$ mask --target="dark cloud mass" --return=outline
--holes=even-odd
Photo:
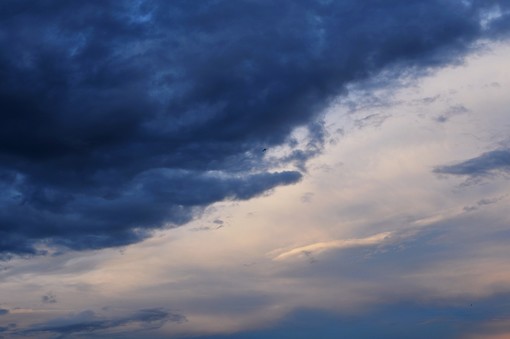
[[[489,23],[481,24],[487,12],[507,5],[502,1],[433,0],[303,1],[88,1],[5,1],[0,2],[0,102],[1,106],[0,143],[0,254],[36,254],[38,244],[59,245],[74,249],[99,248],[124,245],[144,238],[155,228],[186,223],[204,206],[226,199],[248,199],[280,185],[295,183],[300,179],[303,159],[315,154],[324,134],[317,130],[319,114],[348,83],[366,78],[388,68],[413,70],[437,66],[458,60],[479,37],[501,36],[509,30],[508,16],[501,16]],[[312,149],[299,150],[279,161],[297,164],[297,170],[277,172],[261,150],[290,142],[289,133],[298,126],[308,126],[312,137],[319,138],[309,144]]]

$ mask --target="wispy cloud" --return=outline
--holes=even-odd
[[[160,328],[165,322],[170,322],[181,323],[186,321],[186,317],[180,314],[173,313],[161,308],[153,308],[151,309],[142,309],[130,315],[112,318],[106,318],[98,315],[93,311],[89,310],[70,315],[66,317],[51,319],[46,322],[34,325],[26,329],[19,332],[19,334],[51,333],[58,334],[62,338],[72,335],[82,334],[93,335],[99,332],[117,329],[130,325],[136,326],[133,328],[123,330],[130,332],[137,329],[142,328],[146,330]]]
[[[308,253],[319,254],[330,250],[352,248],[378,245],[389,240],[392,233],[390,232],[383,232],[370,237],[327,241],[323,242],[319,242],[298,247],[288,250],[278,250],[274,252],[280,251],[281,253],[274,256],[274,260],[285,260]]]
[[[435,168],[434,172],[441,174],[458,175],[472,177],[481,177],[500,172],[510,172],[510,150],[506,149],[500,149],[484,153],[476,157],[451,165],[440,166]]]

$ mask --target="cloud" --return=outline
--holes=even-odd
[[[19,334],[44,333],[51,333],[60,335],[63,337],[73,334],[88,334],[110,330],[118,329],[124,326],[131,325],[145,330],[150,329],[155,329],[161,327],[164,323],[169,322],[181,323],[186,321],[186,317],[180,314],[170,312],[161,308],[153,308],[149,309],[142,309],[132,314],[127,316],[108,319],[100,316],[91,310],[87,310],[76,314],[72,314],[66,317],[52,319],[42,323],[34,325],[23,331]]]
[[[123,3],[115,1],[76,3],[57,1],[34,4],[28,1],[3,1],[0,7],[3,32],[0,36],[0,100],[3,110],[0,126],[0,254],[36,254],[40,245],[61,246],[79,250],[126,245],[144,239],[153,229],[184,224],[199,214],[205,206],[227,199],[249,199],[277,187],[298,182],[306,160],[321,151],[324,135],[319,119],[321,113],[350,83],[368,78],[387,68],[402,74],[459,61],[477,39],[510,31],[503,1],[434,1],[400,0],[389,3],[374,0],[362,2],[352,0],[339,2],[282,1],[277,4],[246,1],[204,1],[199,3],[142,1]],[[298,127],[308,128],[311,140],[304,149],[297,149],[289,136]],[[284,145],[291,145],[291,154],[271,162],[262,150]],[[486,18],[495,3],[500,5],[502,15]],[[298,169],[284,171],[277,168],[293,166]]]
[[[0,316],[5,315],[9,313],[9,310],[7,309],[0,309]]]
[[[50,293],[47,294],[42,296],[41,299],[42,302],[48,304],[52,304],[57,303],[57,299],[55,295],[56,294]]]
[[[440,123],[444,123],[450,120],[452,117],[469,112],[467,108],[462,105],[456,105],[451,107],[444,113],[435,118],[436,121]]]
[[[279,254],[274,257],[275,260],[283,260],[302,255],[309,257],[313,252],[314,254],[336,249],[342,249],[376,245],[385,242],[391,234],[391,232],[384,232],[370,237],[353,239],[337,240],[315,243],[287,250]]]
[[[501,149],[484,153],[478,156],[453,165],[441,166],[434,169],[434,173],[464,176],[475,177],[482,177],[499,172],[506,172],[510,171],[510,150],[505,149]]]
[[[483,198],[476,202],[476,205],[465,206],[463,209],[464,211],[469,212],[479,209],[481,207],[498,203],[500,201],[506,198],[506,194],[505,196],[501,196],[493,198]]]

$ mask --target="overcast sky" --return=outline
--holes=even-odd
[[[0,338],[410,338],[510,338],[510,110],[510,2],[502,0],[182,1],[4,1],[0,6]]]

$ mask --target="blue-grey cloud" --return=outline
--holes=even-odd
[[[149,309],[142,309],[128,316],[113,318],[108,318],[102,317],[90,310],[85,311],[65,317],[49,320],[43,323],[37,324],[15,334],[18,335],[28,335],[40,333],[47,333],[59,335],[60,338],[64,338],[70,335],[86,334],[91,335],[99,334],[103,331],[114,329],[127,325],[134,325],[139,329],[146,330],[155,329],[161,327],[164,323],[169,322],[181,323],[187,321],[186,317],[180,314],[170,312],[161,308],[153,308]],[[134,330],[130,328],[130,333]]]
[[[498,203],[500,201],[506,197],[504,196],[499,196],[501,197],[489,198],[483,198],[476,202],[476,205],[465,206],[463,209],[467,212],[475,211],[481,207]]]
[[[41,297],[41,301],[44,303],[48,304],[52,304],[57,303],[57,300],[56,295],[51,292],[49,292]]]
[[[481,177],[500,172],[506,172],[510,171],[510,150],[506,149],[501,149],[484,153],[478,156],[453,165],[440,166],[434,169],[435,173],[443,174],[458,175],[473,177]]]
[[[9,310],[7,309],[0,309],[0,316],[5,315],[9,313]]]
[[[350,83],[367,78],[385,69],[415,71],[458,61],[477,39],[499,36],[510,30],[507,15],[482,25],[484,14],[495,6],[508,6],[502,1],[419,0],[367,1],[202,1],[196,4],[185,1],[91,1],[77,3],[59,0],[39,2],[18,0],[0,2],[0,63],[0,101],[2,108],[0,129],[0,254],[34,254],[39,243],[78,249],[99,248],[129,244],[149,236],[150,230],[167,225],[179,225],[191,220],[199,209],[223,199],[248,199],[278,186],[297,182],[302,174],[294,171],[273,173],[272,164],[294,164],[303,172],[305,161],[320,151],[324,136],[323,129],[317,121],[320,112]],[[264,149],[292,142],[289,134],[298,126],[308,127],[312,139],[307,148],[298,150],[274,163],[266,159]]]
[[[457,105],[450,107],[447,111],[435,118],[436,121],[440,123],[444,123],[450,120],[452,117],[469,112],[467,108],[462,105]]]

